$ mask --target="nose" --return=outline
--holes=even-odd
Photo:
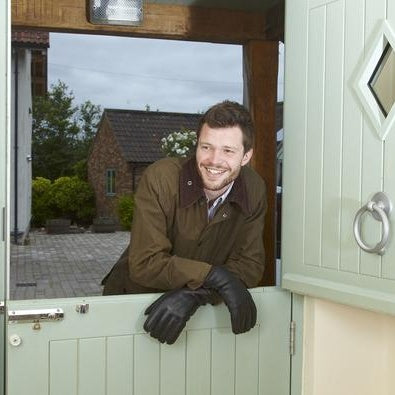
[[[209,158],[212,164],[220,164],[222,161],[221,151],[218,149],[212,149],[211,151],[210,149],[210,154]]]

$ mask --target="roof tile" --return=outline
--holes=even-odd
[[[129,110],[105,109],[103,116],[107,119],[122,150],[126,161],[140,163],[151,163],[163,157],[164,155],[161,150],[161,139],[172,132],[184,129],[197,130],[200,114],[164,112]]]
[[[38,47],[47,48],[49,47],[49,32],[45,31],[25,30],[12,30],[12,43],[18,45]]]

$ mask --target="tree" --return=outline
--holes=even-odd
[[[76,148],[76,152],[77,161],[72,165],[73,174],[86,181],[88,176],[87,169],[87,160],[90,148],[97,131],[98,122],[99,122],[102,111],[100,106],[94,104],[88,100],[79,107],[77,114],[77,121],[80,131],[78,144]]]
[[[81,105],[77,113],[77,123],[79,127],[80,131],[79,135],[80,143],[78,146],[82,152],[80,154],[82,158],[86,158],[89,152],[90,147],[96,134],[98,122],[99,122],[102,110],[100,106],[94,104],[88,100]]]
[[[33,164],[33,177],[42,177],[53,180],[63,176],[70,176],[74,174],[74,167],[77,162],[86,159],[90,144],[94,136],[101,111],[100,106],[95,105],[88,101],[79,106],[73,104],[74,98],[73,94],[65,83],[60,81],[53,85],[46,95],[42,97],[36,97],[33,102],[33,129],[32,142]]]

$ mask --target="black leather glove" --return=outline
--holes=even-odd
[[[218,294],[212,290],[204,288],[200,288],[193,290],[185,288],[169,291],[162,295],[152,304],[146,310],[144,314],[148,316],[144,324],[144,330],[162,343],[173,344],[176,340],[190,318],[196,311],[198,307],[207,303],[215,304],[220,301]]]
[[[216,290],[223,299],[229,310],[231,317],[232,331],[236,334],[243,333],[248,331],[256,325],[257,312],[255,304],[249,292],[244,284],[230,272],[226,268],[219,266],[213,266],[202,286]]]

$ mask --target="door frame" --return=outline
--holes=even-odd
[[[9,233],[8,231],[10,222],[9,203],[10,177],[8,164],[10,149],[10,134],[6,132],[10,129],[10,95],[11,89],[10,85],[11,55],[11,42],[10,38],[11,32],[11,21],[10,2],[7,0],[0,3],[0,24],[1,28],[0,41],[0,53],[4,56],[0,56],[0,159],[0,260],[0,332],[2,341],[0,343],[0,368],[2,372],[0,375],[0,395],[4,395],[5,391],[5,363],[6,321],[5,317],[6,305],[6,280],[8,276],[9,264]]]
[[[104,25],[92,25],[86,18],[86,0],[57,0],[55,5],[51,0],[43,0],[51,4],[35,7],[31,0],[9,0],[11,4],[12,27],[23,29],[39,29],[48,31],[89,34],[104,34],[116,36],[122,36],[236,44],[243,45],[243,90],[244,104],[250,109],[256,129],[256,135],[254,147],[255,152],[251,164],[266,182],[268,210],[265,217],[264,240],[266,259],[266,271],[260,285],[267,286],[275,285],[276,263],[276,152],[277,151],[276,130],[277,79],[278,71],[278,47],[284,36],[284,8],[285,0],[278,0],[276,5],[263,11],[252,11],[173,4],[145,2],[144,7],[144,21],[139,27]],[[214,21],[227,21],[218,24]]]

